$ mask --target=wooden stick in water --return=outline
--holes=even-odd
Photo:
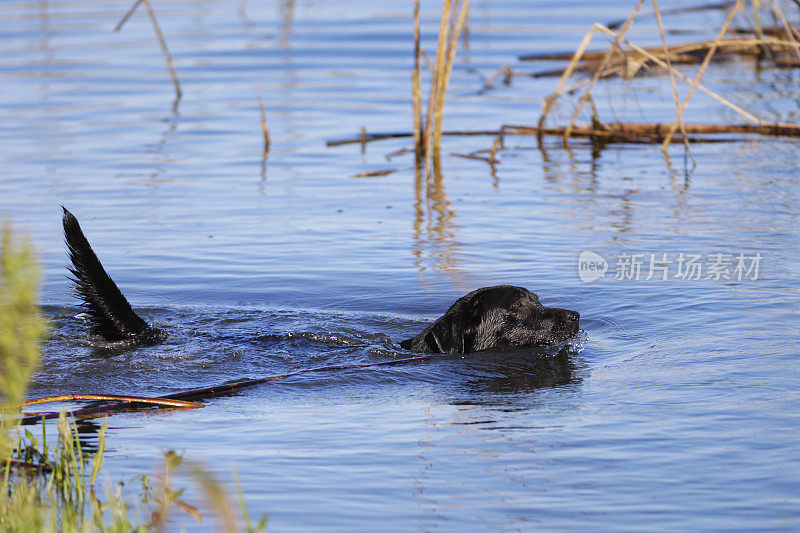
[[[253,386],[271,381],[277,381],[304,374],[397,365],[423,361],[436,357],[436,355],[425,355],[408,358],[384,361],[375,363],[334,365],[301,370],[285,374],[245,380],[188,390],[154,398],[103,396],[103,398],[87,398],[91,399],[119,399],[124,398],[126,402],[144,400],[166,406],[179,407],[196,407],[204,404],[186,400],[205,399],[221,395],[228,394]],[[122,404],[115,405],[104,405],[77,410],[70,413],[76,418],[93,418],[131,409],[132,405]],[[59,417],[59,413],[48,413],[21,417],[20,421],[22,425],[34,424],[44,419],[51,419]],[[81,399],[90,396],[100,396],[102,395],[67,395],[57,398],[70,399]],[[59,401],[45,398],[31,400],[23,405],[30,405],[46,401]],[[133,398],[138,400],[127,399]]]

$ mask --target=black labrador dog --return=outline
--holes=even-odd
[[[579,314],[569,310],[545,307],[540,304],[536,295],[523,288],[510,286],[495,286],[476,290],[457,300],[447,312],[417,336],[399,343],[402,347],[413,352],[466,354],[470,352],[495,348],[519,348],[555,344],[574,336],[579,331]],[[77,220],[67,209],[62,207],[64,232],[72,267],[74,290],[89,318],[91,332],[118,347],[150,345],[164,341],[166,332],[148,324],[134,312],[130,304],[106,272],[83,233]]]
[[[401,347],[413,352],[462,354],[488,349],[521,348],[556,344],[576,335],[579,330],[579,313],[565,309],[544,307],[539,301],[537,295],[521,287],[503,285],[478,289],[458,299],[443,316],[439,318],[418,335],[400,343]]]

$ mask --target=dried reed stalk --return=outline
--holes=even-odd
[[[569,124],[564,133],[564,138],[567,139],[577,120],[579,114],[583,106],[590,98],[592,89],[599,78],[601,73],[610,61],[614,50],[619,49],[619,44],[622,37],[627,31],[638,13],[644,1],[645,0],[639,0],[616,37],[612,46],[605,55],[596,71],[592,77],[584,94],[575,109]],[[573,63],[580,59],[573,57]]]
[[[692,80],[657,56],[645,49],[640,47],[624,38],[618,40],[657,65],[672,72],[679,78],[689,83],[709,96],[757,125],[763,123],[760,119],[746,111],[699,83],[699,79]],[[567,78],[574,68],[575,62],[573,61],[558,86],[555,92],[545,98],[542,115],[539,121],[539,128],[544,130],[544,121],[553,103],[559,96],[587,83],[585,80],[568,87],[564,87]],[[576,52],[575,56],[580,57],[579,53],[588,43],[593,33],[599,31],[616,39],[617,34],[604,26],[596,23],[589,31]],[[781,43],[791,44],[786,40]]]
[[[661,15],[657,0],[652,0],[664,52],[665,61],[667,65],[670,78],[671,87],[675,104],[678,110],[680,103],[675,76],[672,66]],[[680,124],[683,140],[686,151],[691,159],[694,167],[696,167],[696,161],[691,150],[688,137],[683,120],[681,118]],[[662,146],[662,152],[666,158],[668,156],[664,146]]]
[[[584,104],[591,103],[591,94],[595,83],[600,77],[612,74],[631,75],[630,64],[636,69],[649,62],[669,71],[673,95],[676,102],[676,118],[667,132],[663,135],[662,152],[666,150],[679,127],[683,141],[688,144],[688,132],[683,129],[683,116],[696,89],[701,91],[755,124],[771,127],[757,117],[703,86],[700,82],[708,66],[718,50],[723,49],[728,53],[762,55],[764,50],[777,51],[780,55],[791,49],[796,55],[800,66],[800,46],[797,30],[786,20],[776,0],[772,1],[772,10],[776,18],[781,20],[786,38],[769,37],[757,26],[758,38],[724,39],[725,35],[731,32],[730,25],[734,16],[743,6],[744,0],[731,1],[731,8],[715,39],[711,41],[671,47],[667,46],[661,14],[657,0],[652,1],[663,45],[659,48],[644,49],[630,42],[623,37],[642,4],[640,0],[617,33],[598,23],[592,26],[572,56],[568,66],[560,71],[561,78],[555,91],[545,99],[537,130],[543,135],[546,118],[557,98],[584,85],[588,85],[563,133],[565,139],[571,135],[578,116]],[[704,53],[697,73],[692,80],[673,67],[674,61],[689,62],[700,53]],[[602,53],[585,51],[594,34],[599,32],[613,39],[610,49]],[[592,78],[566,86],[575,70],[594,70]],[[676,77],[689,83],[689,89],[682,102],[678,100]],[[546,54],[535,58],[553,59],[564,55]],[[621,50],[620,44],[626,44],[631,50]],[[770,35],[777,35],[775,28],[771,28]],[[592,121],[599,123],[595,113]],[[493,151],[499,143],[494,142]],[[787,63],[784,56],[783,64]]]
[[[133,396],[105,395],[89,394],[69,394],[65,395],[54,396],[32,399],[22,403],[21,406],[27,406],[47,403],[80,400],[95,400],[118,401],[176,407],[183,407],[200,408],[205,406],[201,403],[174,399],[156,398]]]
[[[795,45],[794,50],[798,57],[798,62],[800,65],[800,46],[798,46],[798,40],[797,38],[798,32],[787,20],[777,0],[773,0],[772,7],[773,12],[780,20],[784,28],[788,40],[792,42]]]
[[[465,26],[470,0],[444,0],[441,13],[435,60],[431,72],[431,84],[427,104],[427,109],[423,123],[422,110],[420,56],[426,57],[420,46],[419,13],[419,1],[415,0],[414,9],[414,69],[412,73],[412,99],[414,107],[415,150],[418,161],[424,160],[429,175],[432,164],[437,167],[440,154],[444,105],[446,93],[454,62],[460,36]]]
[[[459,0],[456,0],[450,16],[450,22],[448,29],[446,55],[444,65],[445,72],[437,74],[438,87],[436,93],[436,101],[434,121],[434,129],[432,142],[434,157],[438,158],[441,141],[442,125],[445,97],[451,74],[460,35],[464,27],[469,6],[469,0],[463,0],[463,2],[459,7]],[[456,23],[456,13],[459,15]]]
[[[722,40],[735,14],[743,4],[743,0],[737,0],[736,4],[734,5],[719,32],[714,42],[707,53],[705,58],[699,69],[685,98],[682,105],[679,109],[674,123],[662,144],[662,151],[665,151],[669,144],[682,119],[683,114],[697,87],[717,48],[718,43]]]
[[[173,83],[176,95],[175,104],[175,108],[182,97],[182,93],[177,74],[174,68],[171,56],[167,46],[166,41],[158,23],[155,13],[149,0],[136,0],[119,22],[115,28],[115,32],[120,31],[123,26],[141,4],[145,4],[146,9],[152,25],[156,34],[161,49],[168,67],[171,79]]]
[[[420,47],[420,23],[419,0],[414,0],[414,68],[412,72],[412,95],[414,122],[414,139],[416,160],[418,164],[425,157],[424,148],[424,134],[422,128],[422,109],[420,59],[421,48]]]
[[[265,110],[262,98],[259,94],[258,98],[260,110],[261,124],[262,132],[264,143],[263,153],[265,154],[269,152],[270,145],[270,141],[266,116]]]

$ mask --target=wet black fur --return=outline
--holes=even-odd
[[[447,312],[418,335],[401,343],[401,347],[413,352],[462,354],[496,348],[520,348],[556,344],[575,335],[579,329],[579,313],[569,310],[545,307],[540,304],[536,295],[523,288],[503,285],[475,290],[456,301]],[[89,317],[92,333],[115,345],[127,347],[159,343],[166,338],[165,332],[148,324],[134,312],[126,298],[106,272],[83,233],[77,219],[64,207],[63,223],[66,242],[73,267],[69,269],[73,275],[74,291]]]
[[[579,313],[564,309],[543,307],[537,296],[524,288],[504,285],[478,289],[457,300],[448,311],[415,337],[401,342],[401,347],[413,352],[430,353],[448,353],[463,354],[476,351],[499,348],[518,348],[556,344],[577,334],[579,330]]]
[[[65,238],[73,268],[68,269],[73,275],[74,293],[81,301],[89,317],[92,333],[110,342],[121,342],[133,345],[153,344],[162,341],[165,335],[162,330],[150,326],[134,312],[129,303],[112,279],[108,275],[85,237],[77,220],[67,209],[62,206]]]

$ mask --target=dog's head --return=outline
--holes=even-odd
[[[543,307],[537,296],[524,288],[511,286],[495,286],[476,290],[457,300],[446,313],[417,336],[401,343],[402,347],[417,352],[448,353],[462,353],[497,348],[519,348],[555,344],[573,336],[579,332],[579,313],[564,309]]]

